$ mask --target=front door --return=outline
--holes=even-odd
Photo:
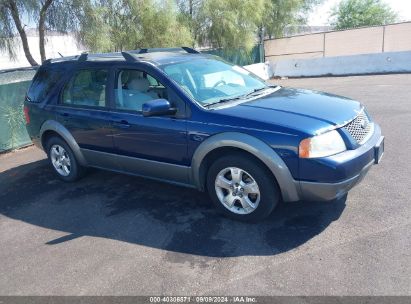
[[[138,174],[167,179],[175,174],[182,174],[180,182],[185,182],[185,168],[188,163],[187,154],[187,134],[185,114],[185,103],[178,98],[171,90],[163,85],[154,77],[143,70],[129,69],[119,69],[116,74],[116,87],[114,91],[115,108],[112,114],[113,135],[114,145],[118,155],[129,157],[129,161],[123,162],[124,170],[128,171],[132,170]],[[160,98],[167,99],[177,110],[177,114],[171,115],[146,117],[142,116],[142,106],[145,102]]]

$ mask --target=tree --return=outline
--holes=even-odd
[[[161,1],[151,0],[100,0],[100,2],[95,1],[95,5],[86,12],[86,17],[80,21],[81,25],[79,33],[81,41],[93,51],[107,52],[108,51],[119,51],[127,49],[136,49],[146,47],[167,47],[179,45],[191,45],[193,40],[188,27],[178,21],[178,16],[176,6],[174,2],[170,0]]]
[[[46,59],[45,46],[45,36],[46,30],[58,30],[64,32],[78,27],[78,20],[77,16],[81,16],[80,9],[87,6],[90,2],[83,0],[0,0],[0,49],[6,50],[11,58],[15,58],[15,52],[18,45],[18,40],[14,37],[18,34],[20,38],[24,53],[29,63],[33,66],[38,65],[37,61],[33,58],[28,41],[24,21],[30,21],[35,23],[39,34],[39,50],[42,63]]]
[[[284,33],[284,29],[287,27],[291,27],[297,25],[305,24],[308,15],[307,13],[316,5],[320,4],[324,0],[267,0],[266,3],[265,16],[264,14],[263,22],[260,27],[260,31],[264,30],[266,35],[271,39],[273,37],[281,37]]]
[[[201,25],[198,19],[200,12],[204,4],[205,0],[177,0],[177,6],[179,11],[178,18],[179,22],[189,28],[191,34],[193,39],[193,47],[195,44],[198,39],[200,33]]]
[[[331,17],[332,17],[331,23],[337,30],[368,26],[373,26],[396,22],[397,18],[397,14],[386,4],[379,0],[343,0],[338,6],[334,7]]]
[[[249,51],[256,42],[256,35],[258,28],[258,24],[260,24],[263,16],[265,0],[206,0],[198,17],[200,32],[198,39],[199,43],[213,46],[213,47],[233,49],[243,48]]]
[[[38,3],[35,1],[25,1],[3,0],[0,3],[0,33],[1,37],[0,42],[0,49],[7,50],[11,58],[15,56],[16,42],[14,38],[17,30],[20,37],[25,55],[30,64],[34,66],[39,64],[34,59],[31,54],[24,25],[21,19],[22,14],[26,14],[30,16],[38,9]]]
[[[45,46],[45,35],[48,30],[75,33],[80,41],[92,51],[104,52],[147,47],[165,47],[181,45],[206,46],[236,50],[250,51],[257,41],[257,34],[262,40],[264,29],[269,36],[280,36],[287,25],[303,21],[305,13],[311,6],[323,0],[164,0],[160,1],[156,0],[0,0],[0,49],[6,49],[13,57],[19,40],[14,37],[19,34],[25,55],[32,66],[37,64],[30,52],[24,22],[35,23],[39,32],[39,48],[42,62],[46,59]]]

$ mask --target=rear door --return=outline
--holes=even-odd
[[[94,67],[77,70],[71,77],[65,85],[60,97],[59,103],[56,107],[57,120],[65,126],[70,132],[84,153],[88,162],[92,165],[100,165],[92,161],[89,152],[113,152],[113,144],[110,121],[110,115],[108,98],[109,92],[110,71],[108,68]]]

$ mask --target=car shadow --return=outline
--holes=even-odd
[[[345,198],[331,203],[305,202],[281,203],[270,217],[261,223],[249,224],[233,221],[218,214],[210,203],[206,194],[194,190],[131,176],[96,170],[91,170],[87,176],[74,183],[64,183],[55,176],[44,159],[0,173],[0,213],[4,216],[45,228],[66,232],[66,236],[49,240],[46,244],[53,246],[58,246],[80,237],[87,236],[106,238],[160,249],[173,252],[212,257],[230,257],[248,255],[258,256],[273,255],[291,250],[303,244],[320,233],[331,223],[339,218],[345,207]]]

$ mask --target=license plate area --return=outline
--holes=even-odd
[[[377,143],[374,148],[374,163],[376,164],[380,163],[382,157],[384,153],[384,136],[382,136]]]

